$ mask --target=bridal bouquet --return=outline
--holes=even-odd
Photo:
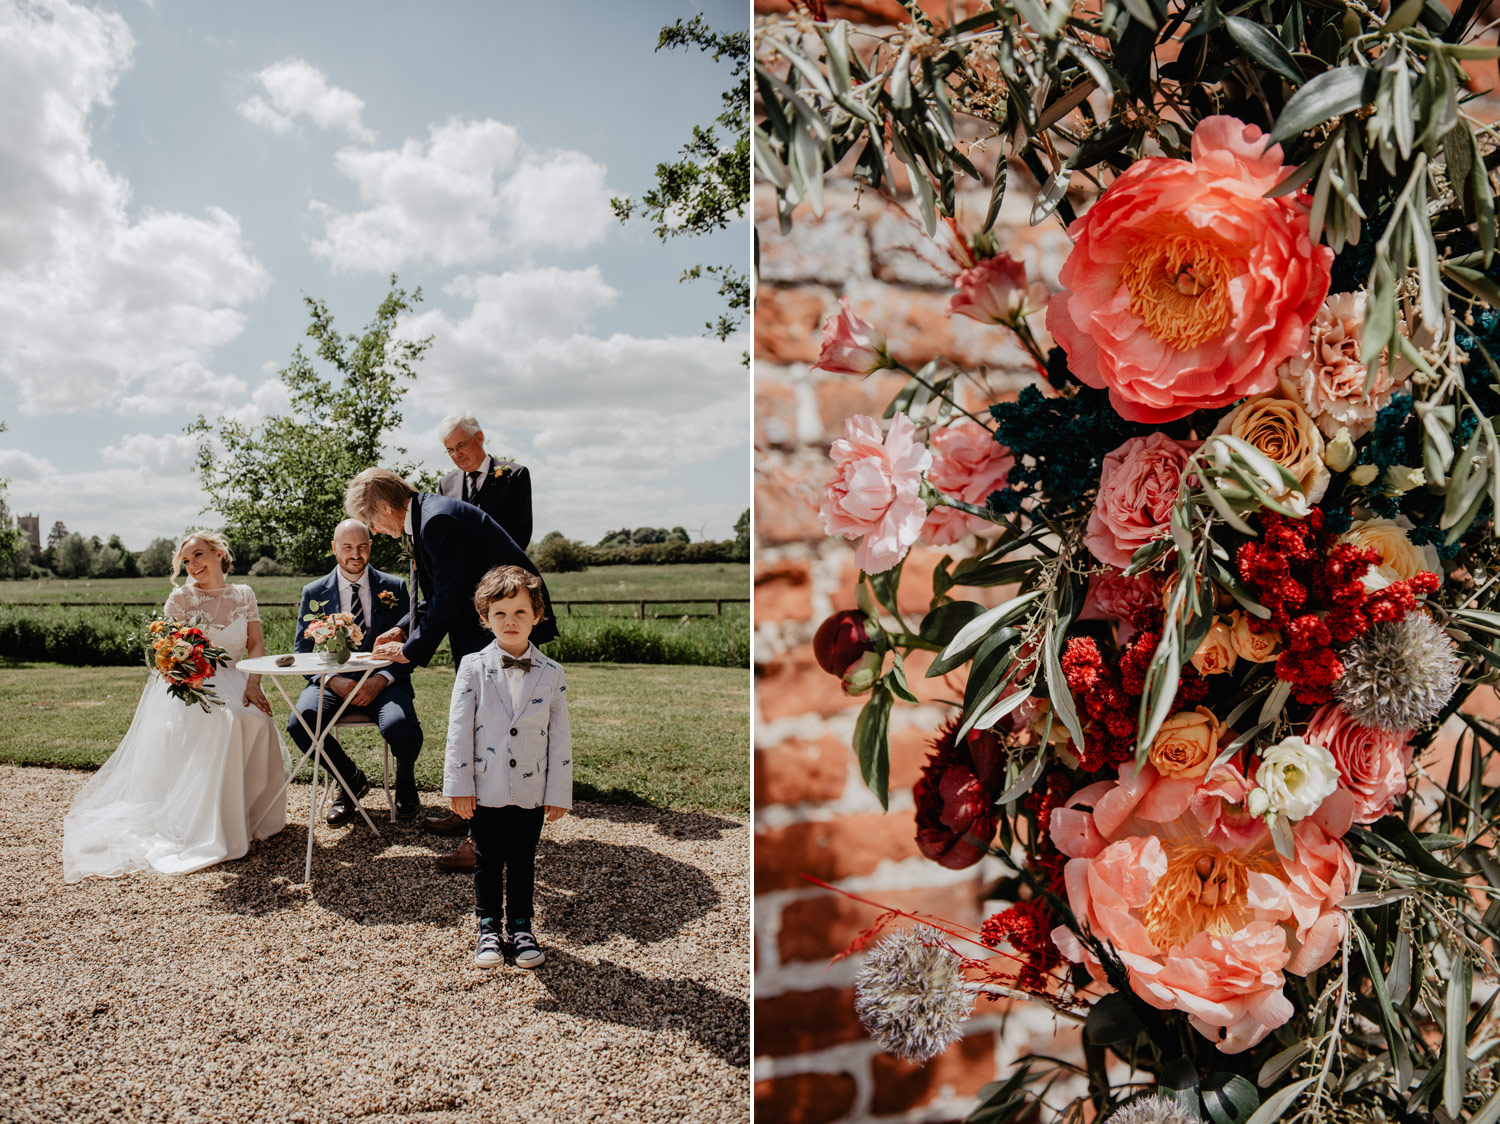
[[[308,603],[312,611],[302,618],[306,625],[304,636],[314,641],[314,652],[325,652],[339,663],[347,662],[352,652],[363,641],[363,631],[350,613],[338,612],[323,614],[319,612],[325,603],[315,601]]]
[[[1010,0],[945,28],[910,4],[911,24],[860,38],[813,6],[759,29],[757,167],[779,193],[784,230],[802,200],[821,213],[823,171],[842,161],[874,192],[901,168],[928,229],[958,261],[949,313],[995,326],[1034,359],[1038,378],[1012,402],[994,402],[983,376],[936,361],[914,370],[846,301],[826,325],[819,369],[856,376],[892,371],[903,381],[883,418],[848,418],[820,512],[827,530],[856,542],[859,608],[824,621],[814,641],[820,664],[866,701],[853,737],[864,780],[886,802],[889,716],[916,674],[944,678],[957,693],[914,794],[920,852],[949,869],[995,861],[994,910],[977,932],[936,919],[878,940],[865,933],[856,1008],[889,1051],[923,1062],[957,1039],[978,998],[1028,998],[1083,1024],[1082,1065],[1040,1051],[984,1094],[973,1120],[1248,1121],[1499,1121],[1500,867],[1493,834],[1500,811],[1500,725],[1463,712],[1471,691],[1500,677],[1500,440],[1500,263],[1494,259],[1496,128],[1470,113],[1462,63],[1498,54],[1472,40],[1479,4],[1322,7],[1275,0],[1245,8],[1113,0],[1090,6]],[[1006,252],[992,228],[1005,192],[1023,190],[1013,166],[1031,173],[1033,224],[1062,218],[1072,245],[1051,292]],[[928,612],[908,620],[897,604],[904,558],[915,543],[952,549],[933,571]],[[986,147],[996,160],[987,215],[963,215],[956,184],[977,179]],[[1458,741],[1434,745],[1449,718]]]
[[[207,713],[214,706],[223,706],[223,699],[204,682],[214,677],[216,669],[228,663],[228,652],[212,644],[197,618],[186,622],[166,617],[158,612],[148,617],[145,623],[144,642],[146,665],[162,677],[169,693],[188,705],[198,705]]]

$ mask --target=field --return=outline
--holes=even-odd
[[[749,672],[736,669],[655,665],[579,664],[567,668],[575,761],[575,794],[578,799],[740,815],[749,813]],[[11,719],[0,725],[0,763],[96,768],[110,755],[128,727],[147,675],[144,668],[77,668],[0,660],[0,711]],[[444,668],[416,669],[413,678],[425,742],[417,763],[419,787],[440,792],[452,672]],[[352,730],[341,736],[354,759],[377,782],[381,766],[381,744],[374,730]],[[275,714],[284,727],[289,709],[276,691],[267,685]]]

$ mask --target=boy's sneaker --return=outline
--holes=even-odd
[[[545,955],[539,946],[533,934],[527,930],[519,930],[511,934],[516,966],[525,969],[534,969],[545,963]]]
[[[500,935],[493,930],[481,929],[479,935],[474,962],[477,967],[489,969],[500,965],[504,962]]]

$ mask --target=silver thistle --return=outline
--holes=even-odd
[[[1461,661],[1449,636],[1423,612],[1410,612],[1400,621],[1373,625],[1339,654],[1345,670],[1333,690],[1345,712],[1366,728],[1397,732],[1415,730],[1439,714],[1457,687]]]
[[[962,959],[943,944],[940,932],[920,926],[887,935],[868,952],[855,982],[855,1009],[865,1027],[888,1053],[921,1064],[936,1056],[962,1035],[962,1024],[972,1010],[974,998],[962,974]]]
[[[1198,1117],[1177,1101],[1157,1094],[1150,1094],[1134,1098],[1124,1103],[1107,1119],[1106,1124],[1198,1124]]]

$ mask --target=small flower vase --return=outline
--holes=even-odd
[[[315,648],[315,654],[321,663],[327,665],[340,665],[348,662],[352,654],[349,646],[346,642],[335,647],[331,646]]]

